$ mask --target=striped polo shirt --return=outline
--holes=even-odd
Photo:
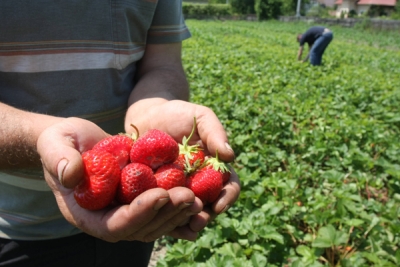
[[[178,0],[73,0],[64,1],[43,0],[1,0],[0,5],[0,101],[14,107],[34,112],[64,117],[74,116],[87,119],[97,124],[111,135],[123,131],[123,122],[127,106],[127,100],[134,86],[136,62],[142,58],[146,44],[158,44],[180,42],[190,36],[182,15],[182,3]],[[80,232],[65,220],[59,210],[52,193],[44,180],[42,170],[30,171],[18,169],[0,172],[0,237],[25,240],[51,239],[71,235]]]

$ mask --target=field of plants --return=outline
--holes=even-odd
[[[230,142],[237,156],[234,166],[241,179],[242,189],[240,198],[229,211],[219,216],[202,232],[196,242],[179,241],[167,238],[157,242],[167,247],[167,252],[158,262],[157,266],[207,266],[224,267],[295,266],[299,267],[338,266],[347,267],[370,266],[400,266],[400,34],[396,32],[371,32],[331,26],[335,37],[324,55],[322,67],[315,67],[296,61],[298,47],[296,36],[313,24],[268,22],[226,21],[205,21],[187,20],[193,37],[185,42],[183,57],[192,92],[191,101],[211,107],[219,117],[229,133]]]

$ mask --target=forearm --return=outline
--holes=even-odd
[[[188,101],[189,99],[189,87],[184,73],[182,69],[160,68],[151,71],[143,75],[136,85],[130,96],[128,105],[131,106],[132,104],[145,99],[147,100],[157,98],[161,98],[167,100],[176,100],[176,99]]]
[[[156,127],[159,123],[155,120],[163,116],[163,114],[159,114],[157,109],[151,108],[172,100],[178,100],[189,101],[189,86],[184,71],[181,60],[181,47],[180,43],[167,45],[155,45],[147,47],[147,52],[143,59],[139,64],[138,81],[131,94],[128,103],[128,109],[125,121],[125,126],[129,131],[129,125],[132,123],[139,127],[141,131]]]
[[[36,150],[36,142],[39,135],[45,128],[59,120],[60,119],[50,116],[32,113],[17,109],[2,103],[0,103],[0,118],[1,122],[0,127],[0,169],[30,167],[34,167],[41,166],[41,162]]]
[[[158,119],[164,115],[162,114],[158,114],[156,109],[151,108],[172,100],[180,100],[189,101],[189,93],[188,84],[183,72],[172,70],[155,70],[154,72],[146,74],[135,87],[129,100],[130,105],[127,114],[125,122],[125,127],[129,130],[130,124],[133,123],[142,131],[149,130],[147,129],[158,127]]]
[[[301,60],[302,54],[301,52],[298,52],[297,59],[299,62]]]

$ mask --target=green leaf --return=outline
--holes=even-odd
[[[332,225],[328,225],[328,226],[320,228],[317,235],[316,239],[313,241],[312,246],[314,247],[327,248],[341,245],[346,243],[348,239],[348,235],[345,233],[336,230]]]

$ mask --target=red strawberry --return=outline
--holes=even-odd
[[[124,204],[129,204],[139,195],[149,189],[156,188],[157,186],[157,182],[150,167],[140,163],[130,163],[122,169],[121,174],[121,178],[120,183],[117,189],[117,194],[116,198],[119,203]]]
[[[229,169],[230,169],[230,165],[228,164],[226,164],[226,165],[228,169],[228,170],[224,172],[223,173],[222,180],[223,178],[223,184],[224,184],[229,181],[231,175],[231,171]]]
[[[205,155],[203,151],[201,150],[197,150],[199,151],[188,152],[187,154],[185,153],[179,154],[178,158],[177,159],[174,163],[179,165],[181,168],[186,169],[194,169],[199,166],[203,163],[205,159]]]
[[[154,175],[157,181],[158,188],[159,187],[168,190],[174,187],[183,186],[185,186],[186,179],[185,174],[182,168],[178,165],[174,163],[169,163],[171,164],[165,164],[158,168]]]
[[[202,167],[203,168],[211,168],[221,173],[222,175],[223,184],[227,182],[229,180],[231,172],[230,173],[229,165],[219,160],[218,155],[218,151],[216,151],[216,157],[211,157],[207,158]]]
[[[130,158],[130,153],[134,140],[127,135],[123,134],[119,134],[117,135],[109,136],[99,141],[93,148],[93,150],[103,150],[108,152],[112,154],[117,160],[121,169],[126,166],[129,162]]]
[[[82,158],[84,166],[85,179],[80,184],[75,187],[74,196],[78,204],[82,207],[89,210],[98,210],[106,207],[111,203],[115,196],[116,189],[120,179],[120,168],[115,158],[109,153],[105,151],[95,150],[90,150],[82,153]]]
[[[202,165],[205,159],[205,155],[203,150],[202,149],[198,144],[192,145],[188,144],[195,130],[196,126],[196,118],[194,118],[194,121],[192,131],[187,139],[186,136],[183,137],[182,144],[179,144],[179,155],[175,163],[178,164],[184,169],[188,172],[199,167],[201,165]]]
[[[194,193],[203,203],[205,205],[212,203],[217,199],[221,191],[223,186],[222,181],[222,173],[211,168],[206,167],[198,170],[193,173],[189,175],[186,181],[186,187],[192,190]]]
[[[164,164],[174,162],[178,156],[179,152],[178,144],[171,136],[164,132],[156,129],[151,129],[142,136],[139,137],[134,143],[131,150],[130,154],[130,158],[131,162],[135,162],[144,164],[150,167],[154,170]]]

